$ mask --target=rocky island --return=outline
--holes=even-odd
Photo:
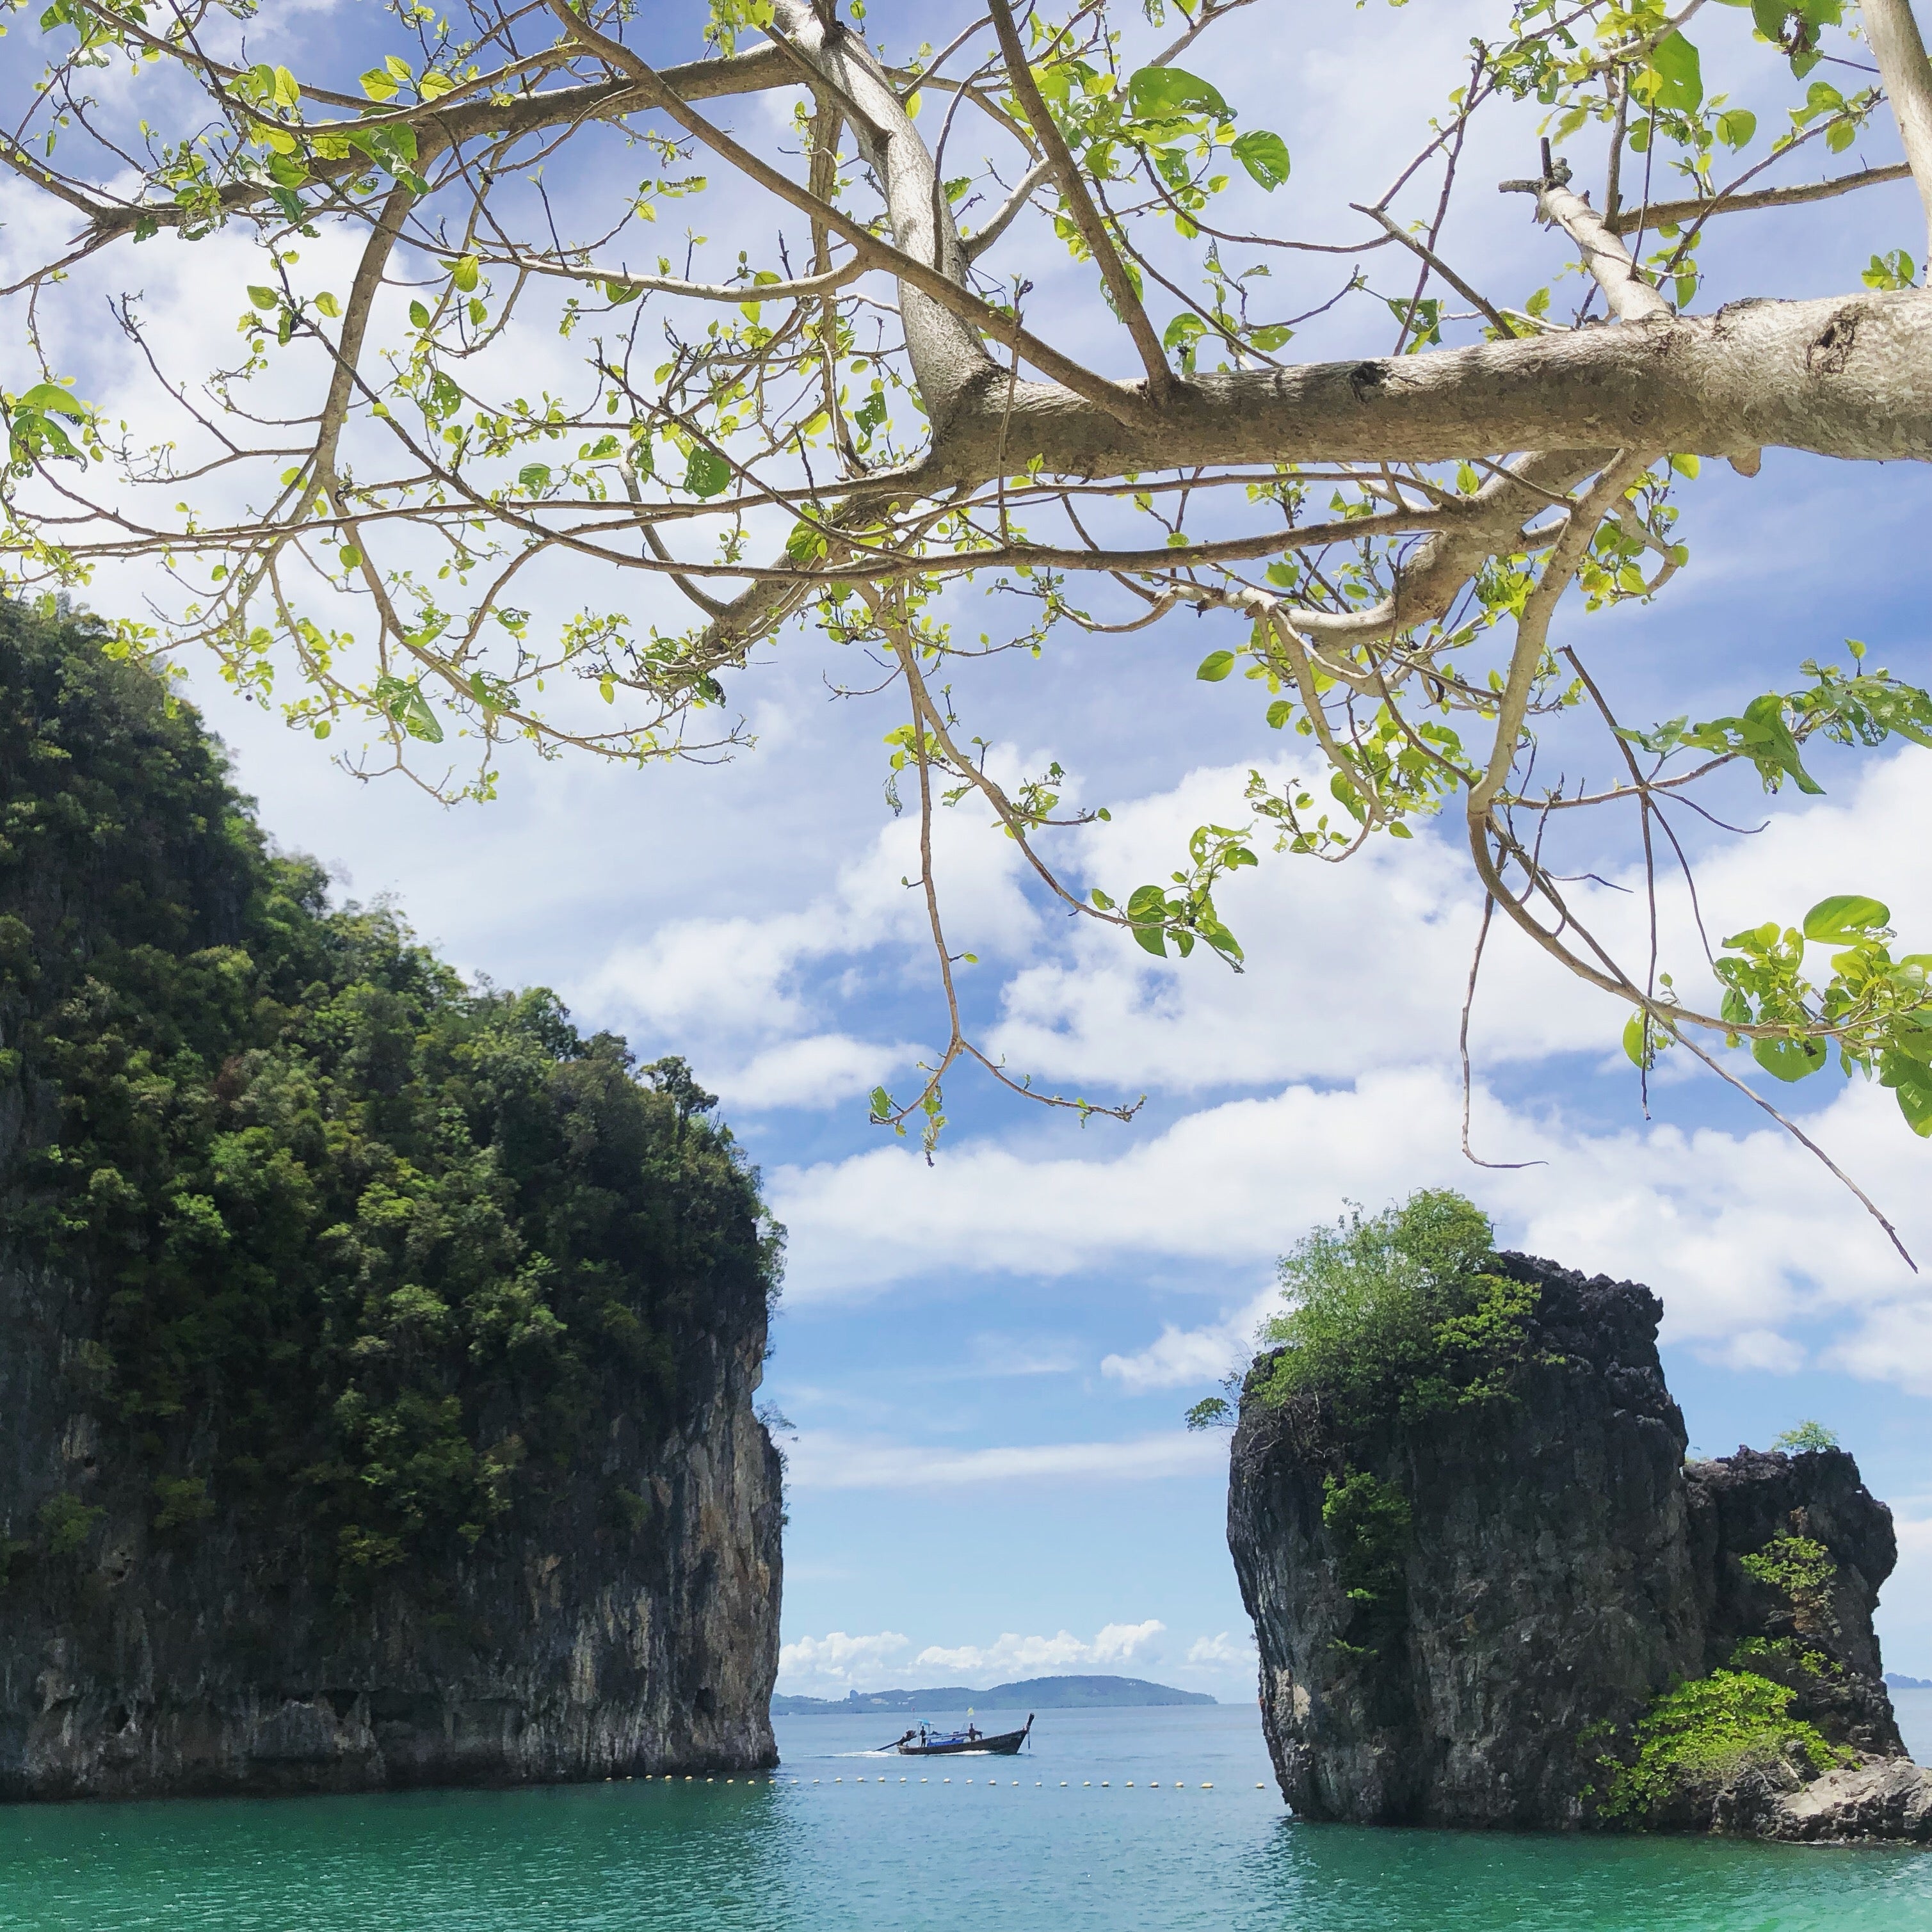
[[[194,713],[91,632],[0,601],[0,1799],[567,1780],[775,1762],[766,1706],[778,1662],[781,1504],[779,1459],[754,1412],[779,1243],[746,1161],[681,1062],[638,1071],[621,1040],[580,1034],[554,997],[469,987],[386,909],[330,908],[319,867],[272,851]]]
[[[1687,1462],[1687,1433],[1655,1348],[1661,1305],[1648,1289],[1490,1250],[1487,1222],[1454,1195],[1418,1195],[1403,1208],[1312,1235],[1283,1264],[1292,1305],[1245,1381],[1232,1456],[1228,1540],[1258,1642],[1263,1724],[1284,1797],[1311,1819],[1451,1826],[1727,1831],[1787,1840],[1932,1839],[1932,1775],[1906,1758],[1884,1682],[1871,1612],[1897,1556],[1890,1512],[1864,1488],[1852,1457],[1835,1448]]]

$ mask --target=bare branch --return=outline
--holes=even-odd
[[[1010,82],[1048,164],[1063,199],[1099,268],[1116,314],[1128,329],[1147,375],[1149,393],[1156,401],[1165,402],[1176,386],[1163,350],[1081,171],[1046,104],[1029,65],[1006,0],[986,0]]]

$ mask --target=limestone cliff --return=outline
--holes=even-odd
[[[1269,1399],[1270,1357],[1250,1373],[1233,1449],[1228,1540],[1258,1640],[1263,1721],[1284,1796],[1304,1816],[1357,1822],[1552,1828],[1616,1822],[1664,1828],[1724,1828],[1793,1838],[1932,1835],[1932,1777],[1906,1763],[1881,1672],[1870,1614],[1896,1554],[1889,1512],[1863,1488],[1852,1457],[1835,1449],[1685,1463],[1685,1426],[1666,1386],[1654,1342],[1661,1306],[1648,1290],[1508,1254],[1489,1266],[1532,1292],[1507,1391],[1346,1424],[1319,1390]],[[1340,1506],[1367,1485],[1388,1504],[1379,1520]],[[1364,1523],[1377,1521],[1379,1556],[1366,1558]]]
[[[681,1062],[637,1070],[621,1040],[579,1034],[554,998],[468,987],[386,910],[331,909],[317,868],[271,851],[194,715],[80,629],[34,620],[0,600],[0,1798],[558,1780],[775,1762],[767,1704],[777,1664],[782,1510],[780,1460],[754,1411],[778,1250],[750,1168]]]

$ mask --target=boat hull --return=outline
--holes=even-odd
[[[1016,1732],[974,1738],[928,1743],[902,1741],[895,1747],[899,1754],[909,1756],[1016,1755],[1028,1737],[1033,1718],[1030,1714],[1026,1726]]]

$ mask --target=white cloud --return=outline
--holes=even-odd
[[[1052,1480],[1138,1481],[1213,1473],[1226,1464],[1226,1440],[1183,1431],[1166,1432],[1134,1439],[954,1449],[806,1430],[788,1451],[787,1487],[790,1490],[942,1489],[991,1483]]]
[[[805,1636],[781,1646],[778,1673],[779,1684],[791,1694],[822,1694],[829,1686],[842,1693],[862,1676],[876,1680],[878,1672],[910,1647],[908,1638],[891,1630],[856,1636],[836,1630],[821,1637]]]
[[[927,1645],[908,1660],[910,1643],[904,1635],[890,1631],[855,1636],[837,1630],[823,1636],[804,1636],[781,1647],[779,1688],[790,1694],[842,1696],[847,1690],[918,1687],[920,1681],[967,1679],[983,1684],[1031,1676],[1096,1671],[1114,1672],[1127,1665],[1158,1662],[1167,1626],[1156,1618],[1136,1622],[1109,1622],[1087,1640],[1062,1629],[1051,1636],[1005,1633],[986,1645]]]
[[[1238,1638],[1225,1631],[1212,1636],[1198,1639],[1190,1646],[1185,1660],[1189,1665],[1204,1667],[1221,1666],[1252,1669],[1256,1659],[1256,1646],[1251,1634],[1245,1634]]]
[[[843,1033],[818,1034],[767,1048],[740,1067],[715,1075],[716,1084],[727,1108],[747,1110],[787,1107],[824,1108],[868,1091],[915,1057],[917,1049],[904,1043],[884,1044],[860,1040]]]
[[[1070,928],[1063,950],[1026,965],[1008,981],[995,1044],[1013,1065],[1045,1079],[1179,1090],[1354,1078],[1370,1068],[1445,1062],[1452,1056],[1481,902],[1464,854],[1446,838],[1426,830],[1406,843],[1378,840],[1341,866],[1276,856],[1226,881],[1216,903],[1247,951],[1248,971],[1235,975],[1202,952],[1188,962],[1158,960],[1091,921]],[[1706,929],[1715,937],[1773,918],[1788,925],[1827,892],[1856,889],[1885,898],[1906,937],[1932,931],[1932,841],[1874,837],[1875,826],[1921,824],[1932,809],[1932,758],[1910,748],[1866,765],[1843,797],[1775,811],[1758,836],[1718,844],[1696,864]],[[1478,1067],[1540,1059],[1561,1052],[1614,1054],[1625,1010],[1558,968],[1504,920],[1492,926],[1472,1019],[1472,1048]],[[1114,807],[1112,821],[1081,832],[1074,871],[1111,891],[1168,872],[1196,824],[1244,822],[1246,766],[1197,770],[1169,790]],[[1646,940],[1640,874],[1612,873],[1613,889],[1584,880],[1568,889],[1576,916],[1640,975]],[[1673,875],[1660,880],[1661,963],[1693,1002],[1709,982],[1688,898]]]
[[[1271,1286],[1235,1314],[1220,1322],[1186,1330],[1167,1323],[1156,1341],[1132,1354],[1109,1354],[1101,1361],[1102,1374],[1120,1382],[1130,1394],[1217,1381],[1246,1364],[1256,1353],[1258,1331],[1267,1316],[1280,1307],[1279,1289]]]
[[[1052,1637],[1004,1634],[988,1646],[928,1646],[920,1652],[914,1662],[922,1669],[994,1679],[1097,1670],[1111,1671],[1131,1662],[1156,1660],[1160,1652],[1150,1648],[1167,1628],[1160,1619],[1148,1619],[1136,1624],[1108,1624],[1090,1642],[1075,1637],[1064,1628]]]
[[[1656,1126],[1598,1135],[1514,1112],[1480,1094],[1476,1124],[1481,1144],[1510,1157],[1543,1156],[1547,1166],[1474,1176],[1456,1154],[1461,1096],[1446,1070],[1366,1075],[1352,1088],[1324,1092],[1298,1085],[1269,1099],[1237,1100],[1187,1115],[1155,1136],[1118,1142],[1112,1158],[1028,1157],[1010,1146],[964,1143],[929,1170],[914,1155],[891,1148],[772,1177],[776,1209],[790,1230],[794,1294],[806,1300],[934,1276],[938,1256],[949,1273],[1055,1276],[1160,1259],[1264,1268],[1295,1235],[1351,1197],[1372,1206],[1422,1185],[1456,1185],[1488,1206],[1505,1241],[1583,1269],[1646,1281],[1665,1298],[1668,1339],[1744,1348],[1744,1361],[1787,1371],[1801,1357],[1793,1327],[1823,1321],[1838,1330],[1832,1360],[1855,1372],[1932,1390],[1932,1302],[1862,1208],[1805,1150],[1773,1129],[1746,1134]],[[1815,1136],[1888,1208],[1915,1252],[1932,1255],[1932,1198],[1924,1186],[1924,1155],[1882,1089],[1854,1084],[1811,1120]],[[1184,1336],[1154,1348],[1142,1366],[1150,1378],[1196,1348]]]

